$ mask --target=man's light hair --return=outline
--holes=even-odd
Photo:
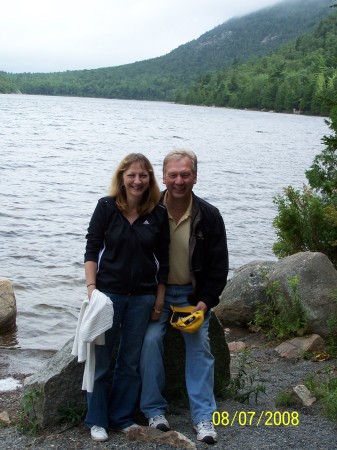
[[[193,151],[192,150],[184,149],[175,149],[171,151],[165,156],[163,163],[163,173],[165,174],[167,164],[169,160],[174,159],[179,160],[186,157],[186,158],[190,159],[191,163],[192,170],[194,175],[197,175],[197,157]]]

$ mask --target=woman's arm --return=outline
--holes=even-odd
[[[84,265],[85,267],[85,275],[88,294],[89,300],[90,300],[93,290],[96,289],[96,279],[97,267],[97,263],[93,261],[86,261]]]
[[[164,300],[166,285],[162,283],[158,283],[156,298],[155,302],[151,317],[152,320],[159,320],[162,311],[164,306]]]

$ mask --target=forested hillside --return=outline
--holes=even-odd
[[[337,102],[337,12],[323,20],[313,31],[295,39],[278,50],[268,55],[254,60],[245,64],[234,64],[228,69],[215,73],[210,73],[204,76],[186,92],[182,92],[176,96],[176,102],[203,105],[212,105],[239,108],[274,110],[278,112],[288,111],[306,112],[311,114],[328,115],[332,104]]]
[[[197,39],[181,46],[164,56],[121,66],[96,69],[42,74],[29,73],[19,74],[0,73],[0,92],[20,92],[30,94],[79,96],[131,99],[159,100],[224,105],[229,105],[228,101],[231,97],[230,107],[235,97],[233,94],[236,90],[241,91],[241,85],[236,85],[241,67],[246,70],[246,62],[254,58],[258,67],[259,57],[269,54],[293,39],[311,31],[321,20],[333,12],[329,7],[333,0],[283,0],[278,4],[239,18],[234,18],[205,33]],[[206,89],[209,93],[200,95],[200,90],[204,91],[209,81],[214,84],[214,76],[217,80],[219,94],[220,78],[227,87],[226,95],[220,94],[214,102],[214,95],[210,96],[210,86]],[[229,91],[231,95],[226,99],[228,84],[223,77],[227,79],[224,70],[236,71]],[[202,77],[202,88],[197,84],[191,90],[191,85]],[[258,69],[263,73],[265,68]]]

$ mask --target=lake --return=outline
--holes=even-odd
[[[272,223],[277,211],[272,198],[290,184],[300,190],[306,181],[305,172],[312,163],[314,156],[323,150],[322,137],[330,131],[323,118],[298,115],[179,105],[169,103],[102,99],[18,95],[0,95],[0,187],[1,208],[0,215],[0,276],[9,278],[13,284],[18,310],[16,331],[0,338],[0,347],[31,349],[59,349],[74,335],[80,305],[86,294],[83,259],[87,226],[98,199],[105,195],[113,172],[122,157],[131,152],[143,152],[154,165],[156,175],[162,188],[161,165],[166,153],[175,148],[192,148],[198,156],[198,181],[193,191],[219,208],[223,216],[227,229],[231,271],[254,260],[276,260],[271,247],[276,239]]]

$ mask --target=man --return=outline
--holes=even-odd
[[[195,305],[194,311],[201,310],[205,313],[204,323],[194,334],[182,332],[185,341],[186,361],[185,376],[192,420],[198,440],[211,444],[216,443],[217,437],[212,421],[212,415],[216,408],[214,396],[214,358],[210,351],[208,329],[211,309],[219,303],[219,297],[226,284],[228,272],[228,255],[226,233],[224,223],[218,209],[195,195],[192,191],[197,179],[197,158],[193,152],[185,150],[174,150],[165,157],[163,164],[163,181],[167,189],[164,193],[162,201],[167,207],[170,225],[170,269],[164,304],[156,303],[143,345],[140,368],[142,378],[141,409],[148,421],[150,426],[167,432],[170,427],[165,415],[167,403],[162,394],[165,382],[165,376],[163,362],[163,340],[171,311],[171,305],[180,306]]]

